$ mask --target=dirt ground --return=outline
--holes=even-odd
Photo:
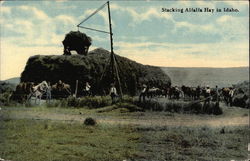
[[[223,103],[222,106],[224,113],[221,115],[204,115],[184,114],[180,114],[165,112],[154,112],[150,111],[146,112],[122,113],[117,112],[105,113],[97,113],[96,110],[75,109],[55,108],[38,107],[26,108],[22,107],[2,108],[0,114],[0,118],[5,119],[26,119],[43,120],[66,121],[73,121],[80,122],[84,121],[88,117],[92,117],[96,119],[98,123],[104,124],[121,125],[128,125],[153,126],[208,126],[212,127],[229,126],[243,126],[249,124],[248,109],[244,109],[236,107],[226,107]]]

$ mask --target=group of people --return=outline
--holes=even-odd
[[[111,96],[112,103],[113,105],[116,101],[116,99],[118,96],[117,90],[114,83],[111,83],[109,92],[110,98]],[[91,94],[91,87],[89,83],[87,81],[83,90],[85,94],[85,96],[90,96]]]
[[[211,100],[218,102],[219,102],[220,96],[222,96],[226,103],[231,106],[232,105],[233,97],[235,93],[235,88],[232,87],[219,89],[217,85],[216,84],[215,88],[210,88],[207,84],[207,86],[202,88],[198,86],[195,90],[196,91],[200,91],[202,92],[198,92],[204,96],[202,100],[204,101],[204,104],[209,104]],[[56,88],[57,89],[63,89],[64,87],[63,83],[60,79],[55,85],[51,86],[51,82],[47,82],[47,88],[40,89],[39,89],[42,93],[46,95],[46,101],[49,103],[52,97],[52,89]],[[148,94],[150,90],[149,87],[145,84],[143,84],[139,96],[139,101],[141,102],[145,102],[146,101],[146,97],[150,97],[149,96]],[[112,104],[116,102],[117,102],[117,98],[119,97],[117,90],[114,83],[111,83],[110,85],[109,94],[110,98],[111,96]],[[89,82],[85,82],[81,92],[83,96],[91,96],[92,94],[91,90],[92,92],[91,86]],[[182,93],[183,95],[184,100],[185,98],[185,91],[183,87],[183,86],[179,88],[176,86],[172,87],[168,87],[177,93]],[[198,95],[196,99],[200,101],[200,95]],[[175,99],[175,95],[173,98],[169,97],[169,99]],[[185,89],[191,88],[192,87],[187,87]],[[39,88],[42,88],[42,86],[39,86]],[[160,88],[155,88],[158,89]]]
[[[47,88],[44,88],[41,90],[44,95],[45,93],[46,99],[46,101],[49,102],[50,102],[50,101],[52,97],[52,87],[50,83],[51,82],[47,82]],[[110,87],[109,94],[112,100],[112,103],[115,103],[118,96],[117,90],[114,83],[111,83]],[[87,96],[91,96],[92,94],[91,90],[91,86],[88,81],[84,85],[84,86],[81,92],[83,94],[81,95]],[[63,89],[63,82],[60,80],[56,83],[55,88],[59,89]]]

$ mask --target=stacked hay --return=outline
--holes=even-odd
[[[21,82],[33,82],[37,83],[45,80],[50,82],[53,84],[61,80],[66,83],[70,84],[73,92],[75,89],[76,80],[79,80],[78,89],[81,91],[86,81],[90,83],[92,90],[94,94],[105,94],[102,92],[107,92],[110,87],[111,82],[109,77],[111,72],[110,73],[109,67],[105,65],[109,63],[110,55],[109,51],[99,48],[89,52],[87,56],[79,55],[74,55],[68,56],[62,55],[58,56],[56,55],[52,55],[44,56],[38,55],[30,57],[28,61],[24,70],[21,75]],[[171,84],[170,78],[158,67],[149,66],[140,64],[126,58],[116,55],[120,79],[123,92],[134,96],[143,83],[153,86],[159,87],[168,86]],[[105,73],[102,80],[101,82],[101,77],[103,73]],[[105,67],[107,68],[106,72],[104,72]]]

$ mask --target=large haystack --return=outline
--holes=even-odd
[[[88,53],[88,56],[76,55],[67,56],[63,55],[58,56],[54,55],[44,56],[38,55],[30,57],[27,63],[24,71],[22,72],[21,77],[21,82],[35,82],[37,83],[45,80],[49,81],[53,84],[60,80],[71,85],[73,92],[75,89],[76,80],[80,81],[79,82],[79,89],[81,92],[83,85],[86,81],[90,82],[92,87],[93,93],[101,93],[109,88],[111,82],[109,81],[108,76],[111,74],[107,71],[100,83],[101,76],[108,61],[110,57],[110,53],[106,50],[99,48]],[[121,81],[122,88],[124,93],[130,94],[134,95],[143,83],[153,86],[161,87],[165,86],[169,86],[171,83],[170,78],[158,67],[149,66],[140,64],[126,58],[120,56],[116,56],[119,67],[119,73]]]

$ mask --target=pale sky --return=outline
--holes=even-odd
[[[230,67],[249,66],[249,5],[247,1],[215,1],[213,2],[197,1],[110,1],[114,38],[114,51],[121,56],[127,57],[140,63],[158,66],[175,67]],[[29,57],[33,55],[63,55],[63,49],[62,41],[66,33],[77,30],[77,25],[97,8],[106,2],[104,1],[73,1],[59,0],[57,1],[1,1],[0,11],[1,15],[0,23],[1,27],[0,51],[1,57],[0,80],[7,79],[13,77],[19,77],[24,68]],[[207,7],[215,9],[218,8],[231,8],[238,9],[240,12],[221,12],[207,13],[203,12],[199,13],[187,12],[182,13],[176,12],[162,12],[162,7],[167,8],[199,8],[203,9]],[[108,31],[108,21],[107,8],[104,9],[82,26],[95,28]],[[110,50],[109,43],[109,36],[105,34],[81,29],[79,30],[92,37],[93,43],[90,50],[100,47]]]

